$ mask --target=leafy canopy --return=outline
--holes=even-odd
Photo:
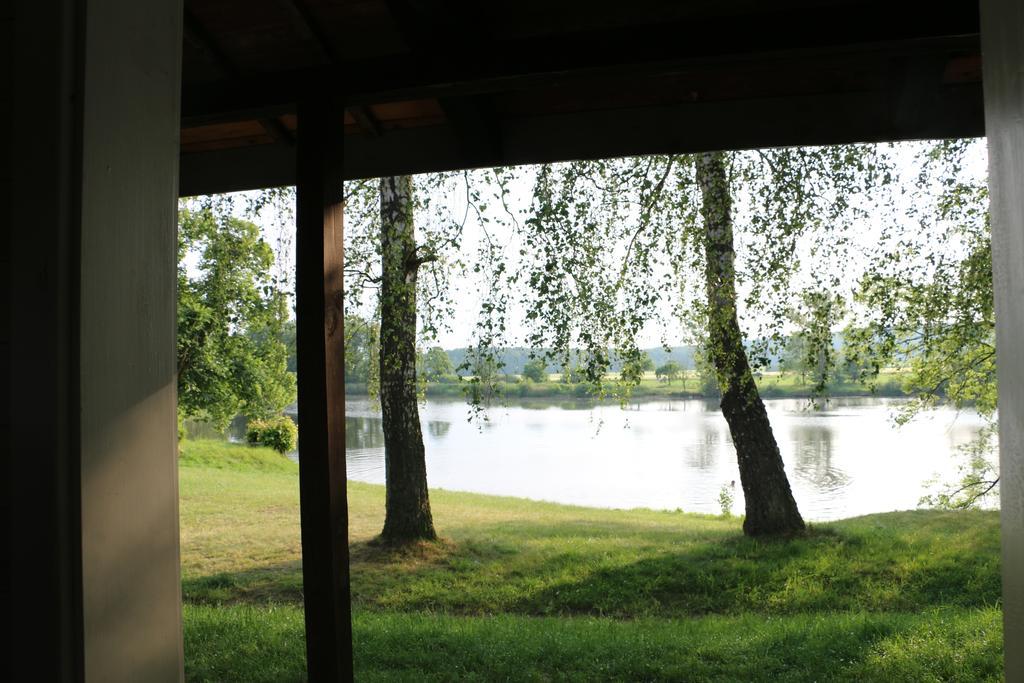
[[[995,343],[995,320],[987,178],[968,162],[983,154],[978,140],[948,140],[931,145],[919,154],[919,175],[909,224],[885,225],[854,297],[856,314],[846,331],[847,355],[865,378],[874,378],[882,367],[897,367],[904,371],[904,389],[916,397],[897,416],[902,423],[943,402],[959,408],[972,407],[989,421],[980,438],[963,449],[965,458],[959,482],[945,482],[922,502],[948,507],[968,507],[997,492],[998,472],[995,457],[997,390]]]
[[[670,360],[656,369],[655,372],[657,378],[670,383],[675,380],[679,379],[682,373],[682,368],[678,362],[674,360]]]
[[[640,379],[646,361],[637,341],[651,326],[660,327],[663,343],[681,337],[708,352],[713,341],[707,335],[709,310],[704,294],[705,225],[701,213],[702,199],[696,179],[696,156],[676,155],[575,162],[539,167],[529,217],[523,222],[525,302],[529,346],[549,350],[557,365],[578,352],[581,373],[603,393],[623,395]],[[792,315],[813,298],[800,293],[838,290],[845,271],[839,266],[849,246],[852,229],[876,205],[887,200],[885,189],[893,181],[892,164],[884,148],[872,144],[732,152],[725,155],[730,191],[733,196],[737,253],[736,274],[739,310],[754,367],[764,367],[772,350],[782,346],[796,320],[818,323],[818,315]],[[606,382],[607,369],[617,363],[624,367],[617,381]],[[817,329],[808,331],[807,338],[824,343]]]
[[[451,360],[442,347],[438,346],[433,346],[426,351],[423,355],[422,361],[423,369],[422,376],[427,381],[438,381],[444,378],[453,376],[455,373],[455,368]]]
[[[451,376],[457,371],[469,373],[466,389],[476,406],[489,391],[502,366],[490,343],[504,330],[504,322],[500,320],[501,330],[494,329],[494,297],[507,304],[508,294],[502,287],[506,264],[503,244],[493,230],[493,212],[487,211],[490,205],[502,206],[511,172],[503,169],[492,169],[485,171],[416,175],[413,184],[410,210],[415,228],[415,246],[412,251],[418,264],[414,293],[417,311],[416,329],[402,330],[421,347],[431,347],[443,332],[450,330],[459,287],[474,279],[480,286],[469,291],[480,296],[480,323],[477,329],[485,341],[470,347],[461,366],[450,369],[433,349],[433,366],[424,366],[420,380]],[[379,182],[373,179],[346,182],[345,281],[346,309],[363,321],[368,329],[380,329],[382,265],[381,232],[381,195]],[[373,398],[378,383],[372,361],[366,372],[369,393]],[[482,238],[466,240],[466,225],[474,225]],[[481,383],[486,384],[485,391],[479,391]]]
[[[275,255],[254,223],[232,216],[230,207],[211,201],[203,205],[186,205],[179,208],[178,253],[178,323],[177,354],[179,410],[186,416],[203,419],[223,429],[236,414],[258,419],[275,413],[295,399],[295,376],[287,371],[288,350],[280,335],[287,316],[287,296],[271,274]]]
[[[533,358],[526,363],[523,369],[522,376],[530,380],[538,383],[547,381],[548,377],[547,369],[547,365],[542,358]]]

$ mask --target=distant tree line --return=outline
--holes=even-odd
[[[800,333],[785,337],[778,351],[768,355],[764,370],[785,372],[799,376],[802,384],[814,385],[823,381],[828,385],[860,381],[864,369],[857,360],[844,354],[841,335],[834,338],[834,350],[837,360],[826,369],[821,348],[813,345]],[[571,383],[582,381],[582,377],[572,371],[579,366],[580,351],[571,354],[572,361],[567,368],[544,358],[550,355],[550,349],[530,349],[523,347],[507,347],[496,350],[492,365],[500,367],[498,375],[523,377],[535,382],[549,381],[556,376]],[[375,324],[357,316],[346,316],[346,347],[345,382],[352,384],[367,384],[372,381],[372,361],[377,353]],[[476,367],[471,348],[463,347],[446,350],[438,345],[419,350],[419,376],[427,382],[447,382],[480,374],[481,368]],[[702,375],[699,348],[692,346],[675,346],[666,351],[664,347],[642,348],[642,370],[670,383],[681,381],[684,387],[691,374]],[[289,349],[289,368],[294,364],[294,321],[284,325],[281,337]],[[610,372],[621,372],[626,364],[617,359],[608,368]],[[483,369],[483,374],[494,374],[494,370]]]

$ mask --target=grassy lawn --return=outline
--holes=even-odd
[[[752,541],[741,536],[739,520],[668,512],[601,510],[433,490],[434,519],[444,540],[396,552],[370,543],[383,524],[383,487],[349,483],[356,674],[359,680],[432,680],[965,681],[1002,679],[998,516],[991,512],[909,512],[875,515],[815,526],[806,537],[784,541]],[[211,442],[185,442],[180,466],[182,555],[187,677],[197,681],[302,681],[304,655],[296,466],[272,451]]]

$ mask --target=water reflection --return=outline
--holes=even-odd
[[[224,439],[234,442],[241,442],[245,440],[247,424],[247,419],[239,415],[232,420],[226,430],[220,430],[207,422],[186,417],[183,424],[187,438],[192,439],[207,439],[220,440]]]
[[[795,461],[795,471],[797,476],[809,482],[821,493],[834,493],[848,484],[850,479],[844,471],[833,463],[833,430],[826,422],[795,424],[789,428],[789,436]]]
[[[717,426],[711,423],[703,423],[693,438],[694,443],[684,445],[685,460],[686,464],[702,471],[709,472],[715,469],[718,454],[721,449],[724,439]]]
[[[438,440],[442,439],[449,433],[451,426],[451,422],[436,420],[431,420],[427,422],[428,432],[431,437]]]
[[[384,449],[384,438],[382,428],[382,420],[378,417],[346,416],[346,450]]]
[[[384,483],[384,440],[381,418],[358,415],[346,415],[346,461],[347,475],[351,479],[373,483]]]
[[[490,408],[486,421],[467,421],[468,407],[461,401],[430,400],[422,408],[429,486],[603,507],[645,507],[717,513],[720,486],[737,480],[735,511],[743,510],[742,492],[728,428],[714,401],[695,400],[631,402],[625,411],[618,404],[595,407],[579,401],[527,401]],[[897,429],[890,423],[894,400],[864,398],[835,400],[823,410],[808,410],[808,401],[787,399],[765,401],[800,509],[808,520],[824,520],[888,510],[914,508],[923,492],[922,484],[937,475],[951,480],[957,473],[956,447],[971,440],[982,424],[975,414],[939,410],[932,418]],[[349,478],[376,483],[384,481],[383,437],[380,418],[367,401],[349,400],[346,419]]]

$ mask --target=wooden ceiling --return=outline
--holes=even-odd
[[[977,0],[615,0],[186,0],[183,58],[181,191],[192,194],[289,184],[294,180],[295,107],[305,92],[331,93],[344,103],[344,169],[350,177],[646,153],[688,152],[705,149],[983,135]]]

